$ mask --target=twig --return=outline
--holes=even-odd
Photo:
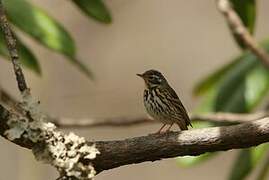
[[[222,12],[226,19],[232,30],[242,41],[250,51],[257,56],[260,61],[267,67],[269,68],[269,56],[267,52],[262,48],[261,48],[249,32],[242,22],[242,21],[238,15],[232,7],[229,1],[227,0],[217,0],[217,6],[220,12]]]
[[[8,23],[3,6],[2,1],[0,1],[0,25],[2,30],[4,34],[5,39],[7,46],[11,59],[16,77],[19,90],[23,93],[28,89],[24,76],[24,75],[20,66],[19,58],[18,53],[16,47],[16,41]]]
[[[91,118],[93,119],[88,118],[82,119],[59,118],[50,118],[52,122],[61,128],[84,128],[103,127],[110,126],[108,127],[112,127],[133,126],[143,124],[147,124],[158,123],[158,121],[153,120],[146,117],[127,118],[125,117],[114,117],[116,118],[95,119]],[[268,116],[269,114],[266,112],[258,112],[256,113],[250,114],[246,114],[224,113],[220,113],[196,115],[191,115],[192,122],[193,121],[208,122],[226,124],[230,125],[233,124],[245,123],[246,122],[255,120],[263,118]]]
[[[129,164],[139,163],[147,161],[154,161],[173,157],[189,155],[198,155],[206,152],[221,151],[232,149],[252,147],[269,141],[269,118],[262,119],[231,126],[197,129],[179,132],[171,132],[166,134],[145,136],[116,141],[87,141],[83,138],[72,133],[66,134],[56,130],[56,127],[51,123],[46,123],[47,118],[43,113],[39,113],[35,103],[30,99],[25,99],[26,103],[25,109],[26,113],[20,113],[6,108],[0,104],[0,135],[10,141],[23,147],[31,149],[38,160],[42,160],[54,166],[60,173],[64,179],[77,179],[90,180],[94,175],[96,170],[99,172]],[[1,0],[0,1],[0,24],[5,36],[8,47],[15,72],[19,89],[22,95],[29,91],[20,67],[14,39],[5,16]],[[30,118],[27,112],[31,113]]]
[[[100,119],[92,118],[76,119],[68,118],[47,116],[48,120],[53,123],[57,126],[61,128],[83,128],[106,127],[115,127],[130,126],[134,126],[144,124],[148,124],[159,123],[159,122],[148,118],[145,116],[129,118],[131,117],[124,117],[106,118]],[[257,112],[250,114],[223,113],[219,112],[220,113],[206,114],[197,114],[191,115],[191,120],[193,121],[206,122],[226,124],[230,125],[235,124],[243,123],[263,118],[269,116],[269,113],[265,111]],[[11,107],[19,111],[20,114],[21,110],[22,109],[18,109],[18,101],[0,87],[0,101]]]
[[[219,113],[207,114],[195,115],[191,115],[191,119],[195,121],[202,121],[215,123],[232,124],[236,124],[243,123],[259,119],[269,116],[269,113],[265,112],[258,112],[250,114],[231,113],[227,113],[217,112]]]
[[[58,117],[47,116],[48,120],[53,123],[57,126],[61,128],[83,128],[106,127],[115,127],[130,126],[134,126],[143,124],[147,124],[160,123],[157,121],[153,120],[146,117],[132,117],[134,118],[126,117],[105,118],[101,119],[91,118],[77,119]],[[228,125],[235,124],[243,123],[263,118],[269,116],[269,112],[263,111],[265,112],[257,112],[250,114],[223,113],[219,112],[220,113],[206,114],[197,114],[191,115],[192,122],[193,121],[206,122],[226,124]],[[0,101],[11,107],[15,110],[21,112],[21,110],[18,106],[19,102],[13,97],[5,91],[0,87]]]
[[[133,126],[143,124],[150,124],[158,122],[145,117],[130,118],[124,117],[116,117],[114,118],[95,119],[93,118],[78,119],[64,118],[52,118],[52,122],[57,126],[61,128],[85,128],[104,127],[116,127],[129,126]]]

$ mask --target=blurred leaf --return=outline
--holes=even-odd
[[[242,58],[244,59],[240,65],[233,68],[231,72],[227,73],[226,77],[223,79],[219,87],[219,90],[216,99],[216,111],[237,112],[237,113],[244,112],[248,112],[255,108],[258,104],[263,98],[269,90],[269,71],[259,62],[255,56],[247,52]]]
[[[254,0],[230,0],[233,5],[233,7],[238,14],[241,19],[243,23],[247,28],[251,34],[253,34],[255,26],[256,14],[256,1]],[[246,48],[244,44],[240,38],[239,39],[238,35],[233,33],[234,37],[238,44],[242,49],[244,49]]]
[[[244,179],[247,175],[249,171],[250,173],[251,167],[251,149],[242,149],[244,150],[240,150],[238,155],[232,168],[231,174],[229,176],[229,180],[237,180]]]
[[[245,26],[248,28],[251,33],[254,31],[255,20],[256,16],[256,12],[255,10],[256,6],[255,0],[230,0],[232,3],[235,9],[242,20]],[[194,87],[194,94],[197,95],[201,95],[214,85],[221,79],[224,74],[234,66],[239,63],[242,58],[236,58],[236,59],[229,63],[212,73],[204,79]]]
[[[237,58],[230,63],[212,73],[208,76],[200,81],[194,88],[194,94],[200,96],[200,95],[204,95],[206,97],[210,94],[215,94],[213,93],[207,93],[213,89],[217,89],[218,85],[220,84],[220,80],[228,73],[234,68],[237,67],[240,69],[235,71],[241,71],[239,65],[240,67],[242,63],[243,65],[244,66],[250,66],[246,64],[250,63],[259,64],[256,69],[259,69],[257,70],[256,71],[254,67],[253,70],[253,75],[256,74],[256,76],[260,76],[262,78],[260,81],[260,78],[255,78],[260,84],[261,87],[265,81],[265,86],[267,83],[267,76],[263,75],[266,74],[267,69],[258,63],[258,60],[252,55],[248,52],[245,52],[243,56]],[[267,49],[268,53],[269,51],[269,40],[268,40],[263,43],[262,44],[263,48]],[[242,62],[246,59],[253,59],[251,60],[247,60],[247,62]],[[208,99],[207,98],[203,98],[206,99]],[[251,96],[246,96],[249,97]],[[212,99],[212,95],[211,96]]]
[[[39,75],[41,75],[41,70],[38,62],[35,56],[34,55],[28,47],[21,42],[18,38],[16,38],[17,40],[18,56],[19,54],[20,61],[22,64],[23,65]],[[4,38],[3,33],[0,33],[0,55],[8,59],[9,57],[9,53],[6,47],[5,41]]]
[[[223,79],[222,79],[218,88],[219,89],[216,98],[215,111],[235,112],[239,113],[248,112],[247,108],[246,107],[246,103],[245,92],[247,91],[246,86],[246,75],[259,63],[255,58],[255,56],[249,53],[247,54],[249,55],[243,56],[244,60],[236,66],[235,66],[229,71],[227,73]]]
[[[262,165],[262,166],[259,171],[257,176],[256,180],[266,180],[269,178],[267,177],[269,173],[269,156],[268,152],[269,154],[268,150],[266,153],[266,157],[262,158],[265,159]]]
[[[42,44],[46,46],[51,49],[64,54],[69,57],[75,57],[75,44],[71,37],[63,27],[54,19],[41,9],[33,5],[29,2],[25,0],[8,0],[3,2],[6,8],[8,17],[12,23],[25,32],[33,37]]]
[[[209,159],[210,158],[211,158],[218,154],[216,153],[204,153],[204,154],[197,156],[188,156],[180,157],[176,158],[177,163],[181,166],[184,167],[190,167],[201,163]]]
[[[264,157],[265,152],[267,152],[269,148],[269,144],[267,143],[263,143],[265,144],[262,144],[256,147],[250,149],[252,149],[252,159],[253,165],[256,165],[259,161],[260,159],[261,161],[262,157]]]
[[[269,73],[267,69],[263,67],[254,55],[249,52],[245,52],[243,55],[237,58],[229,64],[215,72],[200,82],[198,86],[196,86],[195,93],[199,95],[203,95],[202,101],[195,112],[196,113],[201,113],[219,111],[240,112],[244,112],[249,111],[256,107],[269,90]],[[203,156],[178,158],[178,162],[184,166],[188,166],[197,164],[209,159],[209,158],[214,157],[212,153],[208,153]],[[269,39],[261,45],[269,52]],[[244,168],[250,171],[251,169],[248,164],[243,164]],[[210,126],[208,123],[204,126]]]
[[[246,81],[246,88],[247,90],[245,94],[247,104],[247,108],[249,111],[255,108],[262,100],[266,95],[268,93],[269,81],[269,74],[268,69],[261,64],[260,63],[256,65],[256,67],[251,70],[247,76]]]
[[[101,0],[72,0],[85,14],[91,17],[100,22],[105,23],[111,23],[112,19],[108,9],[105,5]]]
[[[202,101],[199,104],[195,109],[194,112],[196,114],[204,113],[213,112],[215,108],[214,107],[215,103],[215,99],[217,91],[217,84],[214,85],[216,86],[213,86],[210,88],[206,90],[208,91],[204,92]]]
[[[257,146],[258,147],[252,148],[240,150],[235,162],[232,168],[232,170],[229,176],[229,180],[241,180],[245,179],[250,172],[265,155],[269,147],[268,143]]]
[[[12,23],[25,32],[33,37],[42,44],[55,51],[63,54],[68,57],[69,61],[75,65],[84,73],[90,78],[93,78],[91,71],[82,63],[76,59],[76,53],[75,44],[68,32],[54,19],[46,14],[43,10],[33,5],[29,2],[25,0],[9,0],[4,2],[5,6],[7,10],[8,17]]]
[[[87,67],[86,65],[79,60],[78,59],[74,59],[72,62],[78,69],[86,75],[87,75],[87,77],[93,80],[94,80],[94,75],[92,71],[88,68]]]
[[[205,93],[210,89],[216,85],[219,81],[227,72],[229,70],[234,66],[240,62],[241,60],[242,59],[238,58],[220,68],[207,76],[207,77],[203,79],[194,87],[193,94],[197,96],[203,95]]]
[[[243,61],[230,70],[221,81],[218,88],[219,90],[216,99],[216,111],[223,111],[241,113],[245,112],[249,112],[254,109],[263,98],[269,90],[269,72],[260,62],[256,57],[249,52],[245,52],[242,56]],[[254,148],[242,150],[241,151],[236,161],[230,174],[230,180],[243,180],[255,167],[257,163],[265,153],[268,147],[263,145],[253,149]],[[264,44],[264,48],[268,51],[269,47],[269,40]]]
[[[238,14],[241,19],[243,23],[248,29],[251,34],[254,32],[256,16],[256,0],[230,0],[233,6],[233,7]]]

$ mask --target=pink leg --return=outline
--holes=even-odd
[[[156,132],[156,134],[160,134],[162,129],[166,126],[166,124],[162,124],[164,125],[159,129],[160,130]]]
[[[172,123],[165,132],[169,132],[174,123]]]

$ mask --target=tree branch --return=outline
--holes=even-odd
[[[22,94],[24,92],[29,89],[28,88],[25,80],[24,75],[20,66],[19,58],[18,53],[16,47],[16,41],[12,32],[10,28],[7,20],[2,2],[1,0],[0,2],[0,24],[2,31],[3,31],[6,43],[11,59],[16,77],[19,90],[20,90]]]
[[[99,119],[91,118],[77,119],[58,117],[47,116],[48,120],[53,123],[58,127],[63,128],[84,128],[107,127],[115,127],[130,126],[134,126],[144,124],[148,124],[159,123],[161,122],[153,120],[146,117],[132,117],[134,118],[126,117],[121,117],[109,118]],[[197,121],[200,122],[208,122],[221,124],[226,125],[237,124],[255,120],[263,118],[269,116],[269,112],[263,111],[265,112],[257,112],[250,114],[222,113],[222,112],[210,114],[198,114],[190,115],[193,122]],[[5,91],[0,87],[0,102],[3,102],[14,110],[21,112],[21,108],[18,106],[19,102],[13,97]]]
[[[269,68],[269,56],[265,50],[258,45],[258,44],[249,32],[242,22],[242,21],[236,12],[235,12],[230,3],[229,0],[217,0],[217,6],[219,10],[224,16],[226,19],[232,30],[242,41],[251,52],[256,55],[261,62],[267,67]]]
[[[120,141],[107,141],[95,142],[96,146],[100,152],[100,153],[94,161],[94,164],[97,171],[100,171],[118,167],[124,165],[144,162],[147,161],[154,161],[174,157],[190,155],[194,156],[202,154],[206,152],[223,151],[231,149],[246,148],[264,143],[269,141],[269,118],[266,118],[238,125],[190,130],[179,132],[175,132],[159,135],[152,135],[128,139]]]
[[[223,151],[231,149],[246,148],[258,145],[269,141],[269,118],[262,119],[231,126],[218,127],[199,129],[195,129],[179,132],[174,132],[158,135],[151,135],[115,141],[105,141],[87,142],[88,146],[92,147],[93,143],[100,153],[95,159],[91,160],[93,166],[97,172],[114,168],[130,164],[139,163],[147,161],[153,161],[180,156],[193,155],[195,156],[206,152]],[[10,127],[7,123],[11,119],[18,118],[17,115],[0,105],[0,117],[1,121],[0,128],[0,135],[7,138],[6,133]],[[29,140],[28,136],[20,136],[20,138],[14,140],[13,142],[23,147],[31,149],[41,144],[40,143]],[[90,162],[82,158],[80,162],[84,164]]]
[[[262,119],[231,126],[199,129],[194,129],[187,131],[177,132],[173,132],[157,135],[151,135],[115,141],[86,141],[85,138],[77,136],[73,133],[65,134],[57,130],[55,126],[51,123],[46,122],[49,118],[39,111],[38,104],[32,99],[19,64],[15,40],[9,27],[4,11],[1,0],[0,1],[0,25],[4,33],[6,41],[13,65],[19,89],[24,99],[25,104],[21,104],[22,111],[17,111],[13,109],[9,109],[0,104],[0,135],[10,141],[18,145],[32,150],[37,160],[41,160],[54,166],[61,174],[61,179],[75,179],[90,180],[95,174],[95,169],[99,172],[129,164],[139,163],[147,161],[153,161],[180,156],[191,155],[198,155],[207,152],[221,151],[239,148],[245,148],[258,145],[262,143],[269,142],[269,118]],[[239,122],[240,116],[238,116],[237,122]],[[206,117],[207,121],[211,117]]]
[[[147,117],[132,117],[134,118],[122,117],[109,118],[99,119],[91,118],[77,119],[57,117],[48,116],[48,120],[53,123],[57,126],[61,128],[83,128],[106,127],[115,127],[130,126],[134,126],[143,124],[147,124],[160,123],[160,122],[150,119]],[[222,112],[210,114],[198,114],[190,115],[192,121],[218,123],[226,125],[237,124],[255,120],[263,118],[269,116],[269,113],[265,111],[257,112],[251,114],[233,113],[222,113]],[[15,110],[20,111],[20,109],[18,106],[19,102],[13,97],[5,91],[0,87],[0,101],[11,107]]]
[[[147,124],[160,123],[157,121],[153,120],[146,117],[126,118],[127,117],[117,117],[115,118],[96,119],[90,118],[81,119],[59,118],[50,118],[52,122],[61,128],[83,128],[104,127],[108,126],[110,127],[133,126],[143,124]],[[227,125],[243,123],[263,118],[269,115],[267,112],[256,112],[258,113],[248,114],[225,113],[204,114],[198,115],[191,115],[191,120],[193,121],[206,122],[216,123],[227,124]]]
[[[99,152],[94,145],[89,146],[86,142],[85,138],[77,136],[73,133],[65,134],[57,130],[54,124],[47,122],[48,118],[44,114],[39,108],[39,102],[36,102],[32,97],[25,80],[24,75],[20,66],[19,59],[16,47],[16,41],[9,26],[5,13],[2,0],[0,0],[0,26],[3,31],[8,50],[10,55],[18,86],[22,96],[23,102],[14,108],[13,106],[11,111],[0,105],[0,133],[4,138],[21,146],[31,149],[37,160],[47,163],[55,167],[60,174],[59,180],[65,180],[70,179],[74,180],[78,179],[85,180],[90,180],[96,174],[91,162]],[[1,94],[1,99],[4,95],[5,100],[10,100],[6,94]]]

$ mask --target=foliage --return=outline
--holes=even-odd
[[[63,55],[74,65],[82,72],[90,78],[93,78],[93,74],[87,66],[78,60],[76,52],[76,46],[74,41],[71,36],[63,25],[51,16],[41,8],[34,5],[30,1],[26,0],[9,0],[7,1],[3,1],[6,9],[7,14],[8,18],[11,22],[16,27],[15,36],[17,31],[22,31],[34,39],[39,43],[44,46],[54,51]],[[104,3],[100,0],[73,0],[72,2],[80,9],[89,17],[99,22],[104,23],[111,23],[112,18],[109,12]],[[41,68],[39,64],[39,59],[34,54],[31,49],[29,49],[25,43],[18,39],[18,44],[19,54],[23,65],[37,74],[41,75]],[[6,58],[7,56],[7,50],[2,35],[0,35],[0,55]]]
[[[216,112],[220,111],[225,112],[246,113],[255,109],[266,95],[269,89],[269,72],[250,51],[244,51],[245,47],[236,35],[233,34],[236,41],[242,49],[242,54],[233,59],[233,60],[200,81],[194,89],[194,95],[199,96],[203,96],[204,99],[198,108],[198,112]],[[245,179],[263,158],[267,154],[269,145],[268,144],[264,144],[255,148],[244,149],[238,151],[238,155],[233,165],[228,179],[233,180],[241,180]],[[252,34],[254,32],[256,15],[256,4],[255,0],[230,0],[230,1],[245,25]],[[209,153],[196,157],[179,158],[178,162],[184,166],[188,165],[189,166],[194,165],[214,157],[215,153]],[[260,44],[269,54],[269,38]]]

